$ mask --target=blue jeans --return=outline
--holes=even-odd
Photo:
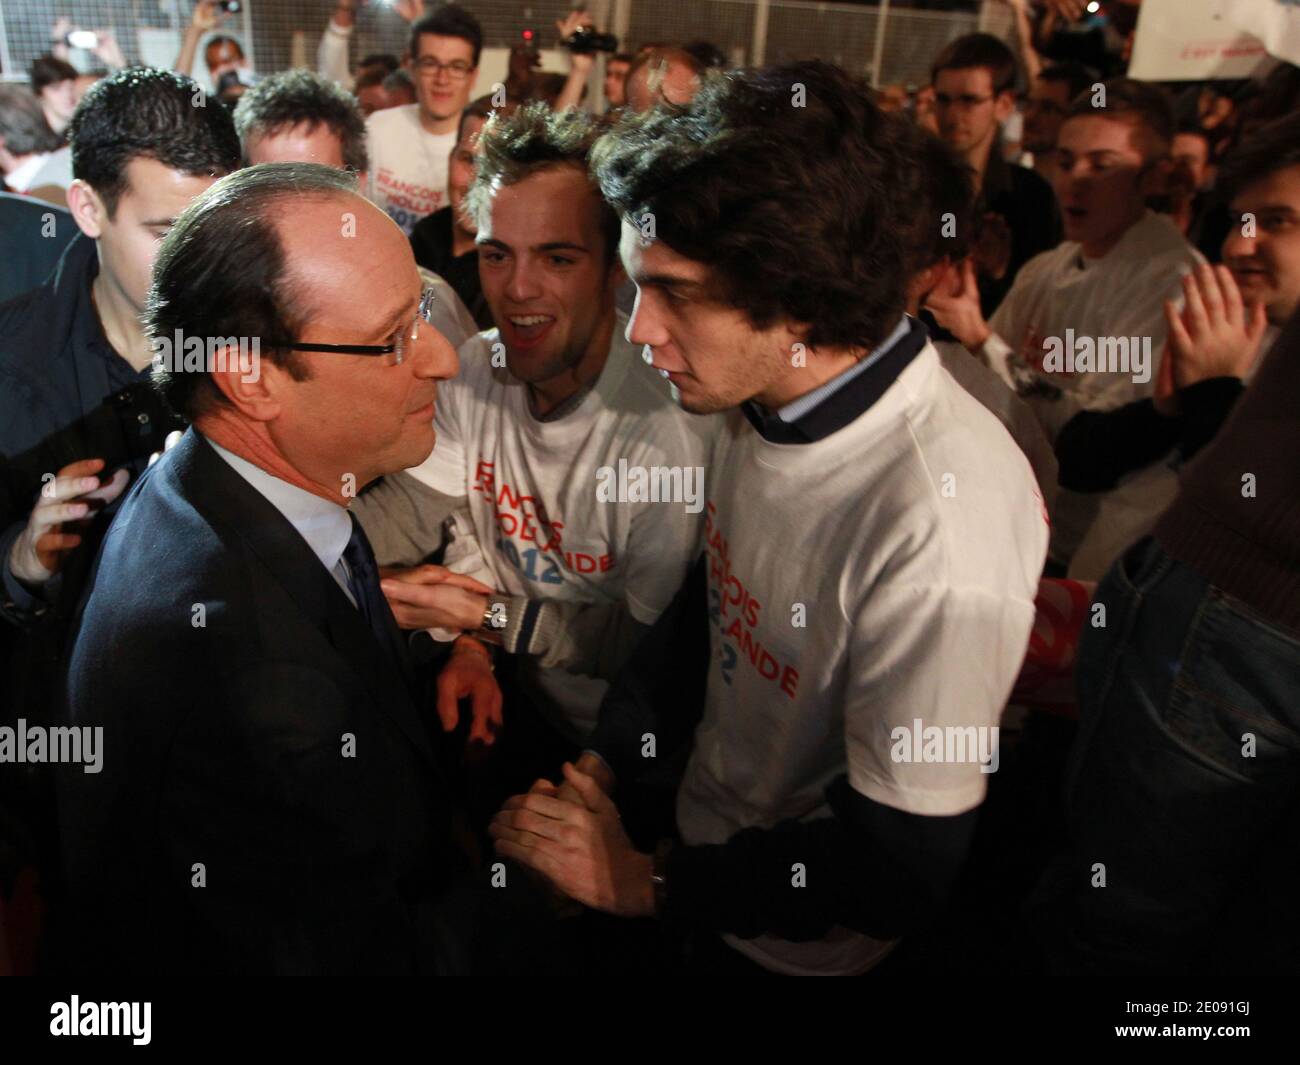
[[[1131,972],[1296,963],[1296,890],[1300,880],[1300,639],[1224,593],[1148,539],[1132,547],[1110,570],[1093,600],[1105,606],[1104,626],[1086,623],[1079,654],[1080,724],[1064,780],[1070,850],[1046,877],[1033,908],[1048,957],[1057,971]]]

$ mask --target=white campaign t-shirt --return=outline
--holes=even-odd
[[[678,467],[692,478],[702,477],[713,418],[696,418],[679,409],[667,384],[624,337],[627,319],[620,314],[616,319],[608,359],[596,383],[574,410],[551,422],[539,421],[530,410],[525,385],[491,362],[497,329],[474,335],[460,350],[460,375],[439,387],[435,448],[426,462],[408,472],[433,488],[448,495],[468,496],[470,519],[457,518],[446,554],[447,565],[509,595],[599,604],[624,602],[634,620],[651,625],[675,595],[699,549],[706,483],[697,483],[696,501],[599,501],[597,485],[616,486],[622,461],[631,498],[631,468]],[[607,684],[599,679],[538,667],[526,660],[523,676],[540,708],[570,739],[579,740],[592,731]]]
[[[1103,258],[1085,261],[1079,242],[1067,242],[1028,261],[989,323],[994,334],[984,346],[991,368],[1031,406],[1053,444],[1062,427],[1080,410],[1109,411],[1153,394],[1166,337],[1163,303],[1168,298],[1182,305],[1181,278],[1203,260],[1167,217],[1148,211]],[[1165,459],[1125,476],[1111,492],[1083,494],[1060,489],[1053,507],[1053,556],[1070,560],[1069,577],[1098,581],[1124,549],[1147,533],[1177,493],[1177,477]],[[1064,345],[1072,336],[1076,346],[1085,338],[1110,340],[1112,353],[1123,353],[1114,346],[1123,338],[1130,351],[1130,371],[1100,370],[1079,373],[1041,372],[1029,364],[1048,337]],[[1134,380],[1132,348],[1150,356],[1143,380]]]
[[[370,161],[367,196],[389,214],[408,236],[419,220],[447,205],[449,156],[457,141],[456,131],[441,135],[428,133],[420,123],[418,103],[377,111],[367,119],[367,142]]]
[[[846,427],[813,444],[787,445],[766,442],[737,411],[728,415],[711,458],[706,526],[712,654],[704,713],[677,801],[678,824],[687,845],[721,844],[743,828],[830,816],[824,789],[840,774],[863,796],[906,812],[955,816],[981,803],[988,783],[977,762],[894,761],[895,727],[996,726],[1025,655],[1048,534],[1045,511],[1029,463],[997,420],[946,372],[928,343],[875,404]],[[859,973],[877,963],[891,945],[841,927],[822,940],[796,943],[771,936],[726,939],[738,950],[771,969],[791,973]]]
[[[941,341],[934,343],[942,364],[961,386],[999,419],[1029,461],[1049,511],[1057,491],[1058,465],[1054,451],[1032,409],[996,374],[957,342]]]

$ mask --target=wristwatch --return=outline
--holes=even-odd
[[[482,622],[482,628],[486,630],[499,633],[506,629],[509,623],[509,600],[503,597],[489,597],[484,612]]]

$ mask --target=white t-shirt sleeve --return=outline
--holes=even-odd
[[[957,815],[978,806],[986,794],[987,772],[982,772],[979,757],[992,754],[991,766],[996,767],[993,727],[997,726],[1024,657],[1033,620],[1033,603],[974,589],[908,582],[906,574],[887,575],[872,588],[869,605],[853,625],[850,638],[845,734],[850,786],[868,798],[907,812],[929,815]],[[932,725],[948,736],[948,727],[956,727],[964,745],[965,760],[929,761],[914,740]]]
[[[354,80],[349,70],[348,59],[348,44],[352,31],[352,27],[343,27],[336,24],[331,18],[318,46],[317,69],[320,75],[336,82],[347,91],[353,91]]]

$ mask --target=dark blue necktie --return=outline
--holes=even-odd
[[[349,573],[349,587],[360,611],[381,650],[399,671],[403,670],[403,656],[400,644],[400,634],[380,586],[378,569],[370,545],[360,524],[353,515],[349,514],[352,525],[351,536],[343,554]]]

